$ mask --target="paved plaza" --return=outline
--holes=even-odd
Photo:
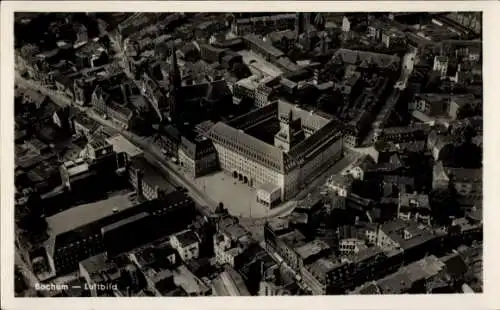
[[[246,218],[262,218],[270,216],[270,212],[274,214],[279,210],[282,210],[284,206],[279,206],[272,210],[260,204],[256,201],[256,189],[249,186],[241,181],[233,178],[229,173],[220,171],[203,177],[196,178],[195,185],[209,197],[218,202],[222,202],[228,209],[231,215]]]
[[[295,207],[298,200],[306,196],[308,192],[324,184],[327,177],[333,174],[339,173],[351,165],[361,154],[355,152],[351,152],[315,179],[294,198],[272,209],[267,208],[256,201],[256,189],[249,186],[241,181],[234,179],[230,173],[221,171],[210,174],[196,179],[191,182],[194,185],[202,192],[216,202],[222,202],[231,215],[246,219],[254,220],[288,215]],[[178,169],[183,170],[180,166]]]

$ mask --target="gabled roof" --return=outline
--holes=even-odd
[[[394,64],[399,65],[400,57],[396,56],[389,55],[369,52],[354,50],[345,49],[341,48],[342,49],[337,50],[332,58],[332,62],[337,63],[349,64],[354,65],[359,65],[364,62],[367,64],[372,63],[380,68],[387,68]]]
[[[199,239],[195,232],[194,232],[191,230],[185,230],[185,231],[178,233],[175,236],[178,240],[181,246],[182,247],[186,247],[190,245],[195,243],[199,243]]]

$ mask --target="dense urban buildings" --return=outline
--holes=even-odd
[[[150,13],[19,13],[15,13],[15,287],[17,296],[61,297],[260,296],[347,294],[420,294],[482,292],[483,218],[482,17],[480,12],[384,12]]]

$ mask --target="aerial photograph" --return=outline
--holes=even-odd
[[[14,125],[15,235],[14,288],[16,297],[142,297],[434,294],[483,293],[483,93],[482,12],[393,12],[126,12],[15,12],[14,17]]]

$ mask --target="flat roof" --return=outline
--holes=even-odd
[[[325,242],[321,240],[314,240],[310,242],[309,242],[298,247],[294,250],[303,258],[306,258],[311,256],[316,255],[323,251],[330,249],[330,246]]]
[[[189,271],[185,265],[182,265],[173,272],[174,276],[174,283],[178,286],[182,287],[188,294],[196,293],[200,293],[208,291],[209,289],[205,284],[192,273]]]
[[[283,117],[284,116],[288,116],[292,110],[293,119],[300,118],[302,122],[303,126],[309,127],[314,130],[318,130],[330,122],[331,120],[316,113],[302,109],[296,105],[293,104],[282,99],[278,99],[278,115]]]
[[[269,76],[275,77],[279,76],[284,73],[282,70],[273,64],[264,59],[261,55],[251,50],[242,50],[237,52],[237,53],[241,55],[244,63],[250,67],[251,70],[253,68],[258,70],[259,72],[264,73]]]
[[[263,190],[269,193],[272,193],[280,189],[280,187],[274,184],[270,183],[266,183],[259,187],[260,190]]]
[[[88,258],[80,262],[81,265],[85,268],[87,272],[91,275],[94,273],[101,271],[110,265],[110,262],[107,257],[106,253],[101,253],[94,256]]]
[[[242,225],[238,224],[233,224],[222,229],[223,233],[225,233],[233,240],[238,240],[243,237],[249,235],[249,233]]]
[[[284,242],[284,243],[293,248],[296,248],[306,243],[306,239],[304,235],[299,231],[298,230],[294,230],[278,237]]]
[[[102,234],[118,228],[126,225],[140,220],[148,217],[150,215],[146,212],[142,212],[132,216],[116,222],[106,226],[101,229]]]
[[[130,194],[118,195],[96,202],[80,205],[69,209],[46,218],[51,235],[56,236],[100,219],[117,212],[120,212],[135,205],[134,201],[130,198]]]
[[[113,146],[113,150],[117,153],[125,152],[128,156],[133,157],[143,154],[143,151],[132,143],[127,139],[121,135],[117,135],[106,139],[107,142]]]

